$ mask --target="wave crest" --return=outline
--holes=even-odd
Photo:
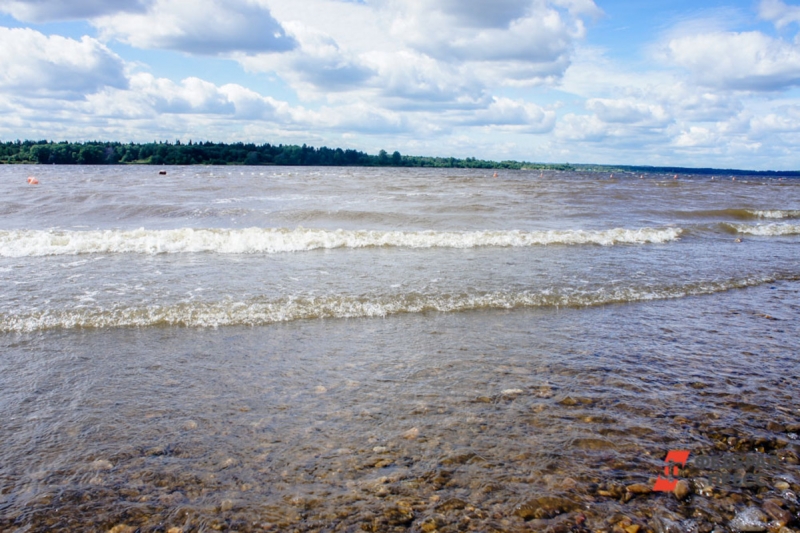
[[[291,321],[313,319],[385,317],[394,314],[436,312],[457,312],[481,309],[505,309],[543,307],[585,307],[697,296],[750,287],[782,280],[797,280],[799,276],[786,274],[777,276],[697,282],[678,286],[601,288],[593,290],[559,289],[514,292],[502,291],[482,293],[440,294],[412,293],[366,296],[331,295],[320,297],[288,297],[272,300],[257,298],[244,301],[204,302],[187,302],[163,306],[154,305],[137,307],[62,309],[13,314],[0,314],[0,332],[26,332],[54,329],[168,326],[189,327],[258,326]]]
[[[785,223],[773,223],[769,224],[758,224],[754,225],[742,224],[725,224],[736,233],[758,236],[773,236],[800,235],[800,225]]]
[[[466,231],[462,232],[414,231],[327,230],[298,228],[195,229],[149,230],[143,228],[135,230],[59,231],[55,230],[28,230],[0,231],[0,257],[22,257],[108,253],[137,253],[141,254],[194,253],[240,254],[298,252],[319,249],[381,247],[428,248],[468,248],[488,246],[516,247],[557,244],[571,245],[586,244],[603,245],[661,243],[675,240],[683,233],[680,228],[655,229],[651,228],[634,229],[522,231]]]

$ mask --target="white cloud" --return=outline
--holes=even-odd
[[[597,115],[600,120],[607,123],[635,124],[651,126],[664,126],[670,122],[671,118],[662,105],[643,103],[632,98],[616,99],[609,99],[595,98],[587,101],[586,107]]]
[[[290,123],[293,119],[292,110],[289,105],[269,97],[265,97],[251,90],[236,84],[227,84],[220,87],[207,81],[194,77],[186,78],[179,83],[163,78],[157,78],[148,73],[137,73],[131,77],[129,90],[108,89],[88,98],[89,105],[85,112],[113,118],[133,118],[154,117],[166,115],[208,115],[231,120],[261,120],[279,123]]]
[[[772,112],[754,117],[751,121],[752,130],[757,135],[764,137],[769,137],[775,133],[792,132],[800,132],[800,105],[784,105],[772,110]]]
[[[405,118],[401,114],[363,103],[358,103],[350,105],[324,108],[319,113],[309,114],[309,127],[319,126],[328,128],[338,131],[377,134],[389,134],[409,131],[410,126]]]
[[[439,60],[464,62],[485,61],[520,62],[529,67],[539,65],[538,70],[552,71],[551,64],[557,64],[561,73],[566,67],[574,42],[585,37],[585,28],[581,16],[599,12],[593,2],[568,2],[571,9],[565,12],[554,3],[527,0],[506,0],[490,3],[474,0],[467,2],[451,0],[398,0],[388,4],[394,15],[391,30],[394,36],[412,48]]]
[[[604,140],[610,133],[610,129],[608,125],[600,120],[596,115],[581,115],[570,113],[560,119],[555,131],[556,138],[562,141],[575,141],[598,142]]]
[[[717,146],[719,141],[719,134],[708,127],[692,126],[681,133],[674,141],[674,145],[681,148],[692,147],[692,148],[699,147],[712,148]]]
[[[507,98],[494,98],[488,108],[471,113],[472,117],[463,123],[467,125],[492,126],[504,127],[518,132],[533,133],[547,133],[553,129],[556,119],[556,112],[551,109],[546,109],[533,103],[522,100],[514,100]]]
[[[231,55],[249,72],[276,73],[305,100],[319,99],[348,104],[365,101],[397,110],[454,109],[483,109],[491,103],[492,88],[504,86],[532,86],[557,82],[568,67],[574,44],[585,36],[583,17],[595,16],[600,12],[592,0],[503,0],[491,3],[474,0],[378,0],[365,4],[342,3],[329,0],[311,0],[301,5],[283,0],[262,0],[298,45],[294,50],[281,54],[256,54],[241,52]]]
[[[714,88],[741,90],[780,90],[800,84],[800,48],[792,44],[752,31],[754,32],[720,32],[683,36],[670,39],[664,48],[664,56],[669,62],[689,70],[699,84]]]
[[[353,54],[341,49],[337,42],[328,34],[298,21],[290,21],[283,24],[288,34],[299,45],[295,50],[281,54],[259,54],[253,55],[241,53],[233,55],[249,72],[277,72],[303,94],[312,94],[318,91],[340,91],[358,88],[367,80],[374,75],[374,71]]]
[[[79,41],[59,36],[47,36],[31,29],[12,29],[0,27],[0,90],[26,94],[70,99],[81,98],[106,86],[121,88],[127,87],[124,63],[119,57],[98,41],[89,37],[84,37]]]
[[[440,12],[452,17],[461,26],[473,28],[506,28],[514,21],[524,16],[529,9],[531,4],[530,0],[495,0],[491,3],[480,0],[419,0],[415,2],[406,2],[407,5],[415,6],[424,12]]]
[[[272,16],[269,10],[253,0],[196,0],[192,2],[177,0],[155,0],[145,13],[123,13],[99,17],[92,20],[104,39],[115,39],[139,48],[176,50],[199,55],[215,55],[236,52],[278,52],[292,49],[295,45],[294,41],[286,35],[282,27]]]
[[[759,16],[760,18],[774,22],[778,28],[782,28],[792,23],[800,23],[800,6],[790,6],[779,0],[761,0],[759,7]]]
[[[82,19],[123,12],[130,13],[144,11],[153,0],[0,0],[0,12],[8,13],[18,20],[37,23],[60,20]]]
[[[413,51],[402,51],[394,53],[382,53],[366,54],[365,58],[379,74],[374,83],[375,88],[390,106],[409,109],[467,107],[474,108],[482,102],[489,103],[484,97],[484,85],[468,69],[458,65],[444,64],[424,54]]]

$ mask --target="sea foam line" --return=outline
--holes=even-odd
[[[230,229],[202,229],[184,228],[168,230],[107,230],[85,231],[35,230],[0,231],[0,257],[23,257],[109,253],[163,254],[168,253],[198,253],[239,254],[295,252],[319,249],[382,247],[425,248],[469,248],[486,246],[517,247],[557,244],[571,245],[588,244],[601,245],[663,243],[678,239],[682,232],[680,228],[649,228],[635,229],[520,231],[393,231],[262,228]]]
[[[458,312],[482,309],[504,309],[546,307],[586,307],[678,298],[703,295],[756,286],[781,280],[798,280],[796,274],[779,276],[697,282],[677,286],[600,288],[590,291],[566,288],[516,292],[502,291],[481,293],[441,294],[410,293],[368,296],[332,295],[321,297],[288,297],[272,300],[257,298],[244,301],[202,302],[185,302],[172,305],[153,305],[136,307],[52,309],[21,313],[0,314],[0,332],[26,332],[53,329],[171,326],[184,327],[258,326],[299,320],[385,317],[396,314],[434,312]]]
[[[760,218],[779,219],[789,219],[800,218],[800,210],[754,210],[750,212],[752,212],[755,216]]]
[[[681,216],[696,217],[711,217],[730,218],[743,220],[766,219],[793,219],[800,218],[800,210],[772,209],[764,209],[760,210],[754,209],[732,208],[726,209],[718,209],[691,211],[677,211],[676,213]]]
[[[737,233],[759,236],[773,236],[800,235],[800,225],[787,223],[753,224],[741,224],[725,223],[726,226]]]

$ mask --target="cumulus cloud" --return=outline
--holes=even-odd
[[[392,28],[393,34],[415,49],[437,59],[463,61],[518,61],[528,63],[563,62],[563,57],[570,53],[574,41],[585,36],[584,22],[580,16],[599,11],[593,2],[569,2],[572,12],[560,10],[556,3],[526,0],[506,0],[489,3],[476,0],[465,1],[447,0],[407,0],[391,3],[396,11]]]
[[[581,115],[570,113],[560,119],[555,131],[556,138],[562,141],[569,141],[596,142],[603,141],[610,133],[610,129],[608,125],[600,120],[596,115]]]
[[[283,54],[257,54],[242,52],[231,55],[250,72],[275,72],[304,98],[354,102],[366,98],[392,109],[482,109],[490,103],[492,88],[500,86],[528,86],[556,82],[568,67],[575,43],[585,36],[584,18],[597,15],[599,10],[592,0],[502,0],[490,3],[478,0],[376,0],[367,4],[345,4],[323,0],[311,0],[309,5],[298,6],[284,0],[270,0],[270,6],[289,36],[297,43],[296,48]],[[342,24],[357,28],[368,27],[362,39],[360,31],[342,32]]]
[[[137,73],[131,77],[129,90],[105,90],[89,98],[94,112],[108,117],[127,118],[146,117],[166,115],[212,115],[233,120],[263,120],[277,122],[291,122],[292,112],[288,104],[261,95],[238,84],[228,84],[220,86],[196,77],[189,77],[178,83],[164,78],[157,78],[148,73]]]
[[[292,130],[320,129],[338,131],[366,133],[394,133],[408,130],[408,122],[401,114],[364,103],[333,107],[327,106],[315,111],[289,104],[255,92],[237,84],[216,85],[200,78],[190,77],[178,83],[146,73],[137,73],[131,77],[129,90],[107,89],[88,98],[86,103],[73,109],[94,116],[102,116],[108,119],[162,119],[179,123],[192,123],[203,118],[230,124],[267,124]]]
[[[595,98],[587,100],[586,108],[594,112],[601,121],[608,123],[635,124],[651,126],[664,126],[672,119],[662,105],[638,101],[632,98],[612,99]]]
[[[740,113],[743,108],[742,100],[729,92],[718,92],[699,87],[689,86],[681,81],[653,90],[654,97],[662,105],[678,120],[693,122],[712,122],[726,120]]]
[[[298,21],[284,22],[287,33],[299,46],[293,51],[282,54],[261,54],[251,55],[242,53],[233,55],[249,72],[278,72],[302,92],[315,92],[316,90],[337,91],[352,89],[360,86],[375,73],[355,55],[342,49],[339,45],[329,34]]]
[[[106,86],[121,88],[127,87],[124,62],[103,44],[85,35],[80,41],[59,36],[46,36],[32,29],[18,29],[0,28],[0,91],[22,92],[28,95],[75,99],[97,91]]]
[[[780,90],[800,84],[800,48],[784,41],[770,37],[760,32],[721,32],[675,37],[666,44],[664,52],[666,59],[675,65],[688,69],[698,82],[706,86],[724,89],[753,90]]]
[[[484,85],[469,70],[458,65],[444,64],[424,54],[407,50],[393,53],[382,53],[366,54],[366,60],[373,65],[378,74],[374,84],[378,92],[388,106],[407,109],[435,107],[439,109],[468,107],[472,109],[488,101],[484,96]]]
[[[678,135],[674,142],[674,146],[682,148],[695,148],[699,147],[708,148],[713,148],[719,144],[719,133],[708,127],[696,126],[692,126]]]
[[[104,39],[115,39],[139,48],[152,49],[167,49],[202,55],[216,55],[237,52],[257,53],[262,52],[279,52],[293,49],[296,44],[285,32],[281,25],[272,16],[268,8],[261,6],[253,0],[199,0],[188,2],[177,0],[154,0],[145,13],[120,13],[96,18],[92,21]]]
[[[124,13],[143,12],[153,0],[0,0],[0,12],[4,12],[21,21],[39,23],[60,20],[84,19],[116,13]]]
[[[765,114],[753,117],[750,122],[753,132],[760,137],[770,137],[774,134],[778,133],[793,132],[800,132],[800,105],[782,105]]]
[[[491,104],[484,110],[476,111],[471,118],[464,122],[465,125],[488,126],[494,126],[513,130],[518,132],[533,133],[545,133],[552,130],[556,121],[556,114],[554,110],[545,108],[523,100],[514,100],[507,98],[494,98]]]
[[[323,108],[319,113],[309,113],[306,118],[310,127],[314,125],[329,128],[337,131],[376,134],[386,134],[407,132],[411,129],[407,119],[400,114],[375,106],[364,103],[357,103],[350,105]]]
[[[800,23],[800,7],[796,6],[790,6],[779,0],[762,0],[759,6],[759,16],[760,18],[774,22],[777,27],[781,28],[793,23]]]

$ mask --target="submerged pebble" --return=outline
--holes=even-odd
[[[743,532],[760,532],[766,530],[768,525],[768,517],[759,509],[755,507],[749,507],[739,511],[729,523],[732,530]]]
[[[114,465],[110,461],[103,459],[98,459],[91,463],[90,467],[94,470],[109,470],[113,469]]]

